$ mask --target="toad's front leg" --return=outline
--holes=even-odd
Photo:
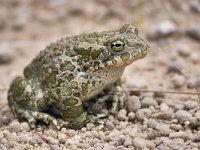
[[[127,98],[126,92],[125,91],[122,87],[121,83],[121,79],[118,79],[112,86],[112,93],[111,93],[113,98],[112,99],[113,101],[111,109],[111,113],[113,113],[113,114],[117,111],[119,110],[117,109],[121,109],[125,108],[125,101]]]

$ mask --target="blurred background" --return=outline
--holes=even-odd
[[[185,88],[185,79],[181,74],[169,75],[168,72],[173,72],[174,66],[178,66],[191,80],[198,82],[199,75],[200,53],[200,0],[125,0],[41,0],[0,0],[0,87],[4,89],[8,87],[12,79],[17,75],[21,75],[24,67],[43,49],[50,43],[62,37],[84,33],[115,29],[126,23],[130,23],[138,27],[140,36],[145,39],[150,46],[151,51],[145,59],[136,62],[129,67],[123,77],[127,86],[148,87],[163,89],[181,88]],[[6,91],[1,91],[0,98],[0,102],[6,103]]]

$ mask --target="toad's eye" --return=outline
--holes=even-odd
[[[114,51],[119,52],[117,51],[121,51],[125,48],[125,44],[123,40],[118,40],[120,39],[116,40],[115,40],[111,42],[111,49]]]

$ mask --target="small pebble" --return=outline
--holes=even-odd
[[[160,109],[161,113],[163,111],[168,111],[170,107],[165,103],[161,103],[160,105]]]
[[[149,119],[147,122],[147,127],[150,128],[156,129],[157,127],[158,125],[159,127],[159,123],[155,120],[153,119]]]
[[[171,133],[173,132],[169,127],[168,125],[164,124],[160,124],[157,128],[157,129],[159,133],[159,135],[163,136],[167,136]]]
[[[123,145],[125,141],[125,136],[123,135],[119,135],[115,138],[113,139],[116,141],[116,145],[119,146]]]
[[[179,88],[184,86],[186,82],[186,81],[185,77],[181,75],[176,74],[172,77],[172,81],[171,81],[174,87],[175,88]]]
[[[200,62],[200,58],[199,60],[200,56],[199,52],[192,52],[191,55],[190,59],[191,59],[194,64],[196,64]]]
[[[98,134],[98,135],[101,140],[105,140],[106,138],[106,137],[103,131],[99,131]]]
[[[139,120],[144,120],[145,118],[149,118],[151,116],[152,112],[151,110],[147,108],[145,108],[138,110],[136,113],[136,118]]]
[[[153,140],[157,138],[159,135],[159,134],[155,129],[149,128],[148,128],[146,132],[147,132],[147,137],[149,140]]]
[[[130,96],[127,101],[127,110],[130,112],[135,112],[141,108],[141,103],[138,97],[136,96]]]
[[[133,140],[133,144],[136,149],[142,149],[146,148],[146,142],[143,138],[135,137]]]
[[[126,138],[124,144],[122,144],[126,147],[133,145],[132,144],[132,139],[130,138]]]
[[[198,107],[199,107],[199,106],[198,102],[191,100],[187,100],[189,101],[184,102],[184,108],[187,110],[194,109]]]
[[[149,140],[146,140],[146,147],[150,149],[155,149],[156,146],[154,142]]]
[[[186,121],[191,121],[192,119],[192,114],[186,111],[182,110],[178,110],[175,114],[175,119],[177,119],[180,123],[184,123]]]
[[[194,127],[200,127],[200,116],[196,116],[198,117],[194,117],[190,120],[191,122],[191,126]]]
[[[145,97],[141,102],[141,104],[142,108],[146,108],[150,106],[153,106],[158,105],[157,100],[156,102],[153,98],[149,97]]]
[[[135,120],[136,116],[134,112],[130,112],[128,115],[129,122],[130,121],[131,121]]]
[[[88,123],[86,126],[87,130],[90,130],[96,126],[92,123]]]
[[[111,130],[115,127],[114,126],[113,122],[109,121],[108,120],[105,124],[106,127]]]
[[[62,134],[58,134],[58,138],[60,143],[65,143],[65,142],[67,138],[66,134],[60,133]]]
[[[1,44],[0,49],[0,64],[7,64],[12,62],[14,58],[14,52],[13,52],[11,47],[8,46],[10,45],[5,44]]]
[[[169,134],[169,138],[173,139],[176,138],[181,138],[185,140],[191,139],[190,138],[190,134],[186,132],[180,131],[178,132],[174,132]]]
[[[188,28],[186,32],[186,35],[195,40],[200,41],[200,24],[194,24]]]
[[[19,124],[18,120],[13,120],[9,125],[11,133],[12,132],[16,132],[17,133],[21,131],[20,122]]]
[[[30,125],[29,126],[28,122],[24,122],[20,124],[20,130],[24,132],[24,131],[28,131],[27,132],[31,130]]]
[[[167,109],[169,110],[161,111],[160,118],[165,119],[169,119],[173,117],[174,115],[173,109],[171,108]]]
[[[18,142],[27,142],[25,143],[32,141],[32,136],[29,135],[31,134],[22,134],[18,136],[17,139]]]
[[[151,29],[147,35],[147,37],[151,40],[158,40],[158,39],[167,37],[177,32],[178,29],[177,28],[176,24],[173,22],[169,20],[164,20],[164,21],[154,24],[153,28],[151,28]]]
[[[182,126],[179,124],[170,124],[170,128],[175,131],[178,131],[182,129]]]
[[[69,128],[66,132],[67,135],[71,137],[75,136],[77,133],[75,130],[70,129]],[[89,124],[89,123],[88,122],[88,124]]]
[[[192,51],[190,47],[189,46],[182,43],[181,44],[178,49],[178,54],[183,57],[187,57],[190,56],[190,55]]]
[[[125,109],[122,109],[118,112],[117,117],[120,121],[123,121],[128,120],[128,117],[126,116],[127,112]]]

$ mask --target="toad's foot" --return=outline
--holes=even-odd
[[[115,114],[118,109],[123,109],[125,106],[125,99],[127,98],[126,95],[125,91],[123,90],[121,86],[116,86],[114,90],[113,97],[113,101],[111,109],[111,113]]]
[[[41,112],[27,110],[22,108],[18,108],[16,111],[19,116],[19,118],[23,118],[28,121],[28,122],[31,127],[31,128],[35,128],[36,126],[36,121],[39,120],[40,120],[48,124],[52,123],[52,124],[56,126],[57,129],[58,127],[57,120],[55,118],[48,114]]]

